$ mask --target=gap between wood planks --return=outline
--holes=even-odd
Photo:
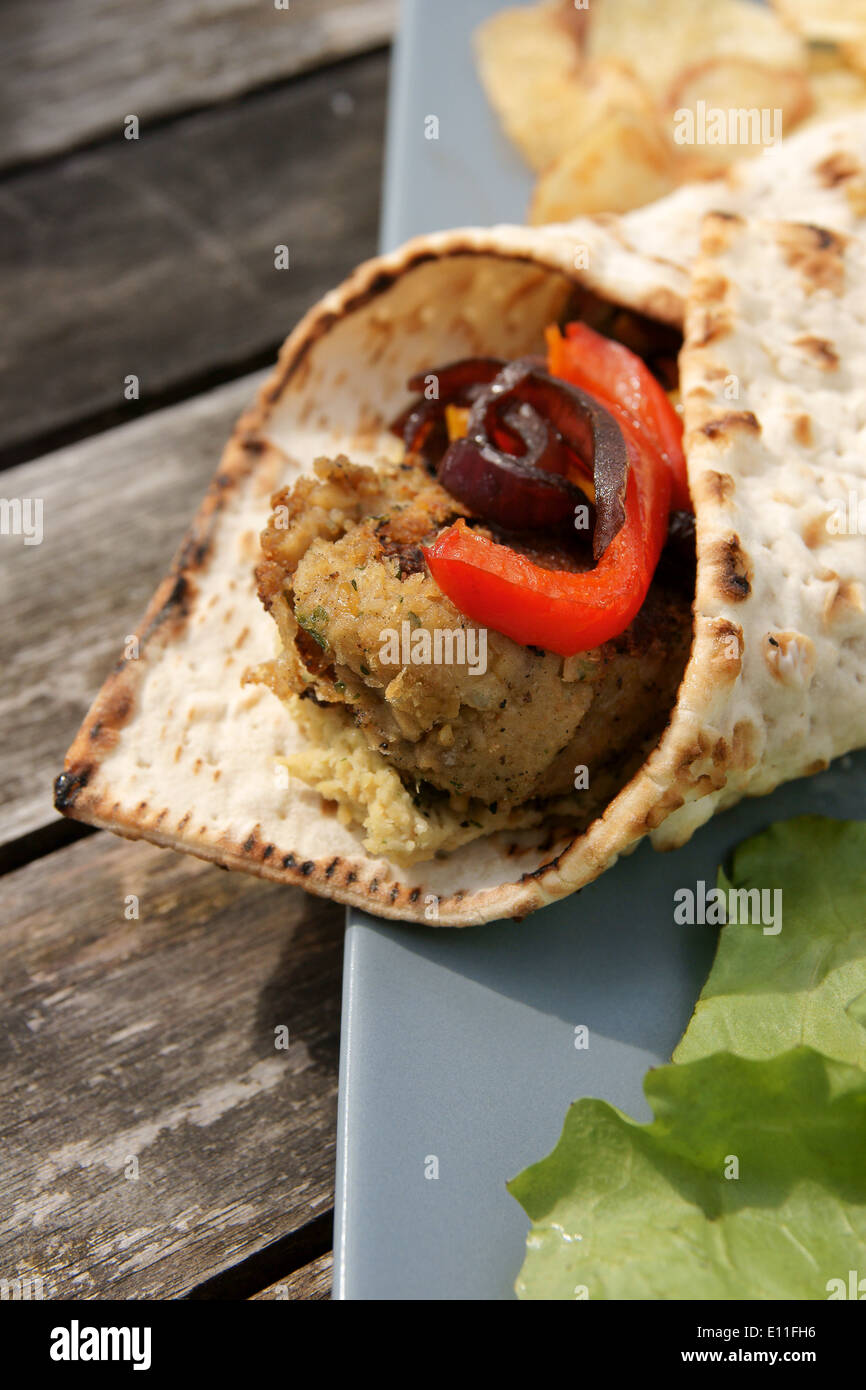
[[[0,1121],[4,1134],[4,1211],[0,1215],[0,1273],[44,1280],[46,1298],[250,1298],[278,1278],[293,1286],[287,1297],[309,1296],[298,1272],[327,1253],[332,1216],[343,913],[338,905],[148,845],[99,834],[7,877],[4,885],[1,966],[4,1028],[0,1044]],[[288,1028],[288,1047],[275,1047],[281,1029]]]
[[[0,877],[57,851],[78,840],[99,832],[95,826],[59,817],[54,820],[18,838],[0,845]]]
[[[169,120],[127,142],[121,132],[110,142],[0,181],[0,316],[6,325],[5,369],[0,402],[0,465],[10,466],[78,437],[183,398],[266,363],[306,309],[376,248],[387,76],[387,53],[381,49],[249,95],[244,101]],[[275,265],[279,246],[289,248],[290,270]],[[130,380],[139,399],[127,400]]]
[[[108,431],[197,397],[249,374],[271,367],[275,362],[283,339],[279,338],[248,359],[209,369],[198,375],[174,383],[162,391],[154,392],[135,402],[125,402],[65,424],[56,429],[0,451],[0,473]]]
[[[184,1296],[190,1300],[230,1300],[247,1299],[265,1290],[331,1253],[333,1243],[333,1226],[334,1210],[330,1209],[297,1231],[256,1252],[247,1259],[199,1284]]]
[[[141,136],[160,133],[181,123],[191,117],[225,109],[239,109],[241,104],[251,99],[268,96],[291,88],[297,88],[303,79],[315,75],[330,75],[331,79],[339,79],[342,70],[349,74],[360,59],[387,56],[392,46],[384,34],[380,41],[371,42],[346,53],[329,56],[319,63],[311,64],[294,72],[287,72],[255,84],[247,89],[221,97],[209,97],[190,104],[180,103],[159,113],[143,117],[140,124]],[[0,164],[0,182],[26,174],[50,171],[62,166],[70,157],[115,150],[123,136],[123,118],[114,113],[114,124],[74,142],[68,142],[39,154]]]
[[[397,0],[235,0],[221,4],[208,0],[123,0],[27,0],[5,0],[0,13],[0,95],[4,118],[0,131],[0,167],[17,166],[98,140],[130,111],[150,126],[172,114],[213,106],[308,70],[388,42],[397,22]]]
[[[259,1301],[287,1300],[320,1301],[330,1299],[333,1279],[333,1254],[329,1251],[275,1283],[251,1295],[252,1300]]]

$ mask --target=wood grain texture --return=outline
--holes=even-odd
[[[119,129],[126,114],[134,113],[145,123],[172,112],[212,104],[320,64],[387,42],[396,24],[396,0],[293,0],[282,10],[271,0],[114,0],[4,0],[0,20],[0,166],[49,155]]]
[[[29,546],[21,536],[0,536],[0,757],[4,770],[4,794],[0,814],[0,845],[55,819],[51,786],[82,717],[139,619],[174,553],[214,471],[236,418],[252,399],[263,374],[257,374],[0,475],[0,490],[6,498],[42,500],[43,543]]]
[[[308,306],[376,248],[388,57],[377,52],[248,97],[244,102],[191,115],[140,136],[69,156],[59,165],[25,171],[0,182],[0,317],[5,325],[0,355],[0,459],[22,459],[22,446],[39,439],[42,451],[61,442],[62,431],[107,411],[113,422],[140,414],[141,404],[124,399],[126,377],[137,376],[141,403],[157,403],[180,382],[192,390],[265,362]],[[275,268],[275,247],[288,247],[290,269]]]
[[[0,937],[0,983],[5,1025],[0,1046],[0,1131],[4,1132],[0,1259],[2,1278],[42,1278],[45,1298],[175,1298],[327,1211],[331,1205],[343,910],[333,904],[137,843],[96,835],[5,878]],[[276,1028],[289,1027],[289,1048],[275,1048]],[[138,896],[140,918],[127,921],[129,894]]]
[[[317,1301],[330,1299],[333,1279],[333,1253],[328,1253],[311,1262],[283,1279],[252,1296],[252,1301]]]

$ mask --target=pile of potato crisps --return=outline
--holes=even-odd
[[[687,180],[717,176],[734,160],[754,156],[795,129],[866,105],[866,0],[773,0],[772,8],[745,0],[546,0],[542,4],[502,10],[477,30],[476,43],[480,77],[504,129],[538,175],[528,217],[533,224],[565,221],[577,215],[627,211],[662,196]]]

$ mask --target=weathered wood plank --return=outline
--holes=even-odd
[[[253,1296],[251,1301],[280,1300],[295,1300],[314,1301],[330,1299],[333,1276],[333,1254],[329,1252]]]
[[[71,155],[61,165],[24,171],[0,183],[0,318],[5,326],[0,354],[0,459],[17,461],[65,442],[74,423],[107,413],[112,424],[136,416],[142,404],[126,399],[127,377],[136,376],[141,403],[159,403],[182,382],[192,389],[264,363],[307,307],[376,247],[387,68],[387,56],[377,52],[248,97],[244,102],[191,115],[141,136]],[[277,268],[275,247],[288,247],[291,268]]]
[[[4,1135],[0,1269],[5,1278],[42,1278],[45,1298],[175,1298],[307,1223],[331,1205],[343,911],[331,903],[140,844],[98,834],[5,878],[0,934],[0,987],[5,1025],[0,1046],[0,1131]],[[131,894],[138,898],[139,920],[126,920]],[[274,1046],[281,1026],[289,1028],[288,1049]]]
[[[211,104],[328,61],[388,42],[396,22],[397,0],[294,0],[279,9],[275,0],[147,0],[62,0],[7,0],[0,10],[0,91],[5,118],[0,124],[0,166],[55,153],[120,128],[126,114],[137,114],[143,124],[171,112]]]
[[[42,544],[26,544],[24,536],[0,536],[0,762],[3,768],[3,803],[0,807],[0,845],[53,820],[52,781],[87,707],[122,649],[125,635],[133,631],[167,566],[212,475],[235,420],[252,398],[263,374],[257,374],[0,475],[0,490],[5,498],[42,500]]]

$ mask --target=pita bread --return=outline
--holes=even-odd
[[[664,791],[650,813],[657,848],[680,845],[715,812],[748,795],[766,794],[786,780],[822,770],[832,758],[866,744],[866,339],[866,242],[801,223],[749,222],[734,215],[708,214],[693,280],[680,363],[690,487],[696,502],[698,553],[694,647],[670,728],[640,777]],[[642,793],[638,778],[626,798],[639,806]]]
[[[142,621],[138,660],[126,660],[107,679],[71,748],[55,792],[59,809],[75,818],[336,898],[393,918],[461,925],[526,914],[589,882],[648,833],[663,847],[682,843],[717,807],[823,765],[828,758],[866,740],[861,683],[865,673],[862,544],[820,532],[820,500],[844,495],[863,473],[862,347],[866,278],[861,243],[802,228],[787,234],[712,218],[697,278],[683,359],[692,482],[698,514],[698,598],[693,651],[667,733],[645,765],[583,836],[527,831],[489,836],[442,859],[403,868],[365,853],[359,832],[340,824],[315,792],[280,773],[279,760],[299,748],[301,736],[279,701],[262,686],[241,686],[243,673],[273,653],[273,625],[255,596],[253,570],[271,493],[323,455],[342,452],[367,463],[395,449],[384,425],[407,402],[406,377],[431,364],[478,353],[511,356],[541,349],[543,327],[560,314],[578,284],[596,291],[617,282],[613,301],[677,323],[684,301],[684,269],[641,253],[601,223],[539,229],[467,230],[426,237],[365,265],[310,312],[289,339],[256,405],[241,419],[182,547]],[[734,410],[719,397],[729,364],[742,392]],[[829,371],[805,341],[826,343],[840,364]],[[591,270],[575,268],[575,247],[592,238]],[[850,455],[859,428],[859,463]],[[819,446],[808,444],[805,417]]]

